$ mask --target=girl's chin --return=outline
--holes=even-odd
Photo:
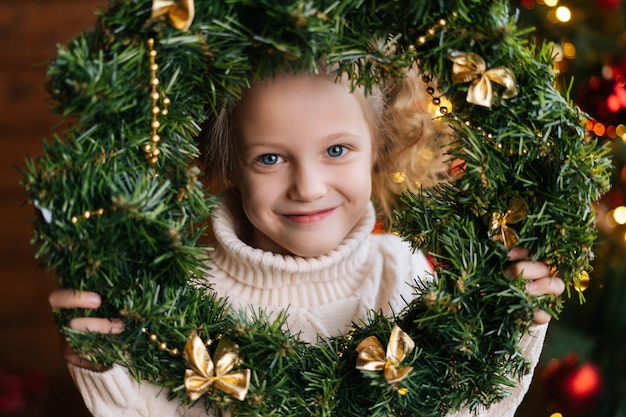
[[[318,245],[295,245],[289,248],[290,249],[285,249],[286,253],[296,256],[305,257],[318,257],[326,255],[334,250],[339,244],[329,244],[329,241],[325,241]]]

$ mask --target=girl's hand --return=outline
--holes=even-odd
[[[528,250],[516,247],[509,252],[508,257],[510,261],[517,261],[511,267],[507,269],[507,273],[512,277],[520,276],[527,281],[526,288],[527,293],[532,296],[553,295],[558,296],[563,293],[565,286],[563,281],[559,278],[551,275],[549,266],[543,262],[533,262],[528,260],[529,256]],[[549,322],[551,318],[544,310],[538,310],[535,314],[533,324],[545,324]]]
[[[101,299],[99,295],[93,292],[65,289],[59,289],[52,292],[49,296],[49,303],[53,310],[77,308],[96,309],[100,307],[101,303]],[[95,318],[89,317],[73,318],[69,323],[69,327],[76,331],[103,333],[118,334],[124,331],[123,321],[117,319]],[[61,337],[61,350],[63,355],[67,361],[77,366],[87,369],[94,370],[98,370],[93,364],[76,354],[69,346],[63,337]]]

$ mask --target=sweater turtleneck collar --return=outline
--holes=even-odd
[[[212,265],[208,275],[215,275],[215,290],[220,292],[220,287],[231,294],[235,288],[243,292],[248,303],[259,305],[287,305],[295,306],[313,303],[324,303],[351,296],[360,285],[367,274],[367,260],[370,248],[370,237],[375,221],[373,205],[369,204],[365,214],[337,248],[325,255],[306,258],[296,256],[277,254],[254,248],[245,243],[236,233],[237,227],[233,213],[228,204],[219,205],[212,218],[215,237],[215,250],[211,253]],[[317,300],[305,300],[307,290],[314,287]],[[220,280],[233,281],[227,283]]]

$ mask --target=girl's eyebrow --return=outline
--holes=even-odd
[[[346,132],[341,132],[329,135],[327,137],[329,140],[342,138],[347,137],[357,138],[361,138],[364,136],[361,134],[350,131],[344,131]]]
[[[255,147],[279,147],[285,143],[289,139],[283,140],[271,140],[267,141],[263,140],[258,140],[256,143],[253,138],[251,143],[242,143],[240,147],[244,150],[248,150]],[[326,142],[331,142],[334,140],[339,140],[344,138],[361,139],[365,136],[362,134],[351,131],[339,131],[341,132],[332,133],[325,136],[321,138],[321,141]]]

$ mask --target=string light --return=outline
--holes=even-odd
[[[622,141],[624,141],[626,144],[626,126],[623,124],[619,124],[616,128],[616,136],[617,136],[621,137]]]
[[[563,42],[562,44],[563,52],[566,58],[569,59],[574,59],[576,56],[576,48],[574,44],[569,42]]]
[[[592,120],[588,120],[586,123],[586,127],[587,131],[592,133],[598,137],[605,136],[611,139],[617,138],[617,137],[621,138],[624,143],[626,143],[626,127],[623,123],[616,126],[610,125],[606,125],[600,122]]]
[[[616,208],[615,208],[613,212],[613,217],[615,221],[616,222],[621,225],[622,225],[626,224],[626,207],[624,206],[620,206]]]
[[[565,6],[560,6],[555,10],[556,17],[560,22],[565,23],[570,21],[572,17],[572,14],[569,8]]]
[[[604,124],[599,122],[594,124],[593,130],[594,134],[598,136],[604,136],[606,132],[606,128]]]

